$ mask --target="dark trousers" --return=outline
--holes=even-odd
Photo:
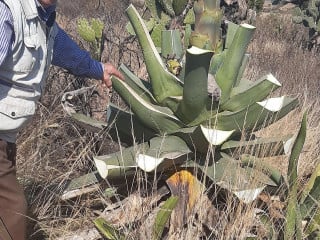
[[[27,205],[23,191],[20,185],[17,180],[16,175],[16,166],[15,162],[16,156],[16,145],[12,143],[8,143],[0,139],[0,217],[12,239],[13,240],[26,240],[26,219]],[[5,236],[0,236],[0,240],[6,240]]]

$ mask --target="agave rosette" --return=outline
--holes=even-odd
[[[258,193],[262,191],[266,185],[277,185],[272,179],[270,172],[257,174],[258,170],[238,164],[231,156],[236,156],[241,159],[243,154],[236,154],[244,145],[250,149],[262,149],[277,145],[275,152],[283,155],[286,143],[291,137],[266,139],[260,138],[253,140],[240,138],[269,125],[280,119],[296,107],[298,103],[297,99],[284,96],[270,98],[270,94],[282,85],[271,73],[253,82],[243,78],[243,73],[249,57],[246,51],[254,32],[255,28],[248,24],[235,25],[229,22],[225,48],[205,49],[193,46],[187,48],[179,46],[172,49],[179,51],[185,49],[185,64],[183,64],[183,74],[178,77],[167,69],[164,59],[159,53],[152,40],[147,27],[134,6],[130,5],[126,11],[131,24],[140,43],[149,77],[149,81],[141,80],[130,71],[126,66],[122,65],[119,69],[125,77],[125,81],[112,77],[113,87],[116,91],[128,105],[129,110],[125,111],[113,105],[109,106],[108,123],[111,130],[116,128],[121,141],[130,138],[130,143],[137,143],[132,147],[121,151],[122,153],[95,157],[96,167],[103,178],[111,177],[110,173],[133,173],[132,169],[141,169],[147,172],[162,171],[171,167],[196,165],[201,166],[198,157],[214,147],[214,161],[209,167],[210,171],[205,174],[208,178],[225,188],[229,189],[240,198],[248,202],[256,197]],[[208,74],[212,74],[221,93],[220,99],[216,100],[212,99],[208,93]],[[249,183],[253,172],[258,176],[259,185],[239,184],[239,179],[244,183]],[[230,177],[225,170],[231,167],[238,180],[230,181]],[[168,37],[177,36],[176,34],[164,34]],[[200,167],[204,173],[207,168]]]

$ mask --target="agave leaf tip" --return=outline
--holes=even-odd
[[[281,86],[281,84],[271,73],[267,75],[267,80],[268,80],[276,85]]]
[[[137,166],[143,170],[147,172],[151,172],[155,170],[164,160],[164,158],[158,158],[150,156],[143,154],[138,154],[137,158],[136,159]]]
[[[266,100],[261,102],[256,102],[260,105],[266,109],[270,111],[275,112],[280,111],[283,106],[283,105],[285,98],[283,95],[282,97],[270,98]]]
[[[227,131],[219,130],[212,128],[207,128],[202,125],[201,126],[201,130],[203,134],[209,143],[213,145],[220,145],[230,137],[234,131],[235,130]]]

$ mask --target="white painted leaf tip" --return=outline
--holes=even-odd
[[[255,29],[256,27],[252,25],[246,23],[242,23],[244,24],[239,25],[245,28],[251,29]]]
[[[213,145],[220,145],[224,142],[231,136],[234,131],[235,130],[229,131],[217,130],[215,129],[207,128],[201,125],[201,128],[202,132],[209,143]]]
[[[213,51],[209,50],[203,49],[193,46],[190,48],[186,50],[191,54],[195,55],[199,55],[211,52]]]
[[[153,171],[163,162],[164,158],[157,158],[150,156],[142,154],[138,154],[137,158],[136,159],[137,166],[143,170],[147,172],[151,172]]]
[[[296,138],[296,136],[295,136],[291,138],[285,142],[284,143],[284,151],[287,156],[289,156],[291,152],[292,148],[293,145]]]
[[[248,204],[254,201],[264,189],[266,187],[264,186],[262,187],[253,189],[249,189],[245,190],[235,191],[234,194],[241,200],[245,203]]]
[[[272,74],[268,74],[267,77],[268,80],[276,85],[281,86],[281,84]]]
[[[282,97],[270,98],[266,100],[261,102],[258,102],[256,103],[268,110],[273,112],[277,112],[281,110],[283,106],[284,100],[285,99],[284,96]]]
[[[105,179],[108,175],[108,169],[106,163],[103,161],[98,159],[94,159],[95,165],[98,171],[98,172],[103,179]]]

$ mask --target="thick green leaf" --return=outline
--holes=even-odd
[[[284,179],[280,171],[274,167],[270,165],[264,161],[269,157],[263,158],[258,158],[254,156],[246,155],[242,155],[241,157],[241,161],[244,167],[245,166],[246,166],[254,168],[265,174],[270,177],[270,178],[279,188],[282,184],[286,183],[284,181]]]
[[[155,223],[153,231],[153,238],[154,240],[161,239],[162,235],[164,229],[166,224],[170,217],[172,212],[176,206],[178,202],[179,198],[175,196],[171,196],[170,198],[166,200],[166,201],[161,208],[156,217]]]
[[[94,223],[96,227],[103,236],[109,240],[122,240],[127,239],[124,237],[126,236],[120,233],[120,232],[104,219],[102,218],[98,218],[94,220]]]
[[[302,235],[302,227],[300,211],[297,198],[298,186],[298,160],[304,144],[306,136],[307,116],[305,112],[300,127],[296,140],[293,145],[291,154],[289,158],[288,175],[289,188],[287,209],[285,230],[284,233],[284,240],[290,240],[295,238],[302,239],[298,237]]]
[[[213,182],[221,187],[226,189],[233,193],[240,199],[247,203],[251,202],[259,195],[266,185],[276,186],[275,184],[268,176],[261,172],[251,168],[247,167],[242,167],[240,163],[234,159],[225,154],[222,154],[222,158],[215,162],[211,165],[207,166],[199,166],[203,173],[213,181]]]
[[[245,71],[247,65],[249,61],[250,55],[251,54],[245,54],[243,58],[241,66],[238,73],[237,80],[234,86],[238,86],[242,78]]]
[[[305,113],[302,120],[299,132],[298,133],[297,137],[293,145],[291,153],[289,158],[288,175],[289,184],[289,188],[294,190],[295,187],[297,183],[297,178],[298,176],[297,171],[298,161],[301,151],[302,151],[306,136],[307,117],[306,113]]]
[[[151,17],[148,21],[146,20],[144,20],[146,26],[149,32],[151,32],[154,27],[156,22],[155,23],[155,19]],[[132,26],[130,22],[128,22],[126,26],[126,30],[127,30],[129,34],[134,36],[136,35]]]
[[[132,4],[127,8],[126,12],[131,23],[135,31],[142,49],[146,65],[152,86],[153,94],[155,98],[160,104],[164,105],[165,99],[171,96],[182,96],[182,82],[174,75],[169,72],[166,68],[156,48],[142,19],[137,11]]]
[[[140,149],[145,149],[150,148],[146,142],[141,144],[127,148],[123,148],[118,152],[106,155],[100,156],[94,156],[93,158],[97,169],[100,175],[103,179],[108,178],[108,179],[119,178],[130,175],[136,174],[137,169],[136,160],[136,156],[138,151],[146,151]]]
[[[292,110],[298,105],[298,100],[294,98],[284,97],[278,98],[270,98],[262,102],[258,102],[253,104],[246,109],[237,112],[233,112],[225,111],[217,114],[209,119],[208,124],[210,124],[213,128],[221,130],[229,131],[234,130],[239,133],[240,133],[244,130],[248,131],[260,129],[269,125],[282,118]]]
[[[227,32],[225,44],[225,49],[229,49],[230,48],[233,41],[235,35],[239,27],[239,25],[235,23],[228,21],[227,24]]]
[[[287,141],[291,139],[292,135],[286,136],[267,138],[261,138],[259,137],[255,139],[247,141],[243,140],[237,141],[233,140],[226,142],[221,146],[221,150],[233,156],[236,156],[240,154],[248,154],[253,155],[256,157],[265,157],[278,156],[284,154],[286,154],[285,149],[285,145]]]
[[[180,120],[170,113],[170,109],[164,107],[160,107],[151,103],[147,102],[134,91],[128,84],[121,80],[113,76],[112,75],[111,79],[113,83],[113,87],[125,101],[130,107],[132,111],[135,115],[144,125],[157,132],[163,134],[174,131],[180,128],[184,125]]]
[[[225,102],[226,103],[221,104],[221,109],[235,112],[247,107],[252,104],[264,100],[272,92],[280,87],[281,85],[272,74],[269,74],[256,81],[252,85],[248,85],[245,90],[242,85],[241,89],[235,88],[234,87],[230,95],[230,99]]]
[[[141,122],[135,115],[128,111],[126,111],[110,103],[107,110],[107,120],[110,128],[109,133],[114,141],[120,141],[127,144],[131,145],[135,142],[142,142],[147,141],[156,135],[158,133],[142,124]]]
[[[208,70],[210,62],[213,52],[193,47],[187,50],[186,58],[185,75],[183,93],[183,98],[177,110],[176,114],[179,118],[181,120],[187,124],[187,123],[195,121],[201,113],[206,112],[206,110],[208,99]]]
[[[153,96],[151,92],[152,88],[151,84],[149,82],[142,80],[139,78],[133,73],[123,64],[122,63],[119,69],[120,71],[124,76],[125,78],[125,82],[141,97],[148,102],[150,102],[154,104],[158,103],[157,102]]]
[[[144,151],[139,152],[136,159],[137,164],[140,168],[147,172],[151,172],[155,170],[162,170],[174,166],[178,165],[182,163],[188,159],[192,153],[192,152],[187,145],[181,138],[174,136],[166,136],[162,137],[156,137],[150,140],[150,147]]]
[[[94,132],[98,132],[102,130],[108,126],[108,123],[106,122],[96,120],[83,114],[79,113],[71,113],[71,117],[79,124],[88,130],[90,130]]]
[[[189,147],[199,152],[203,153],[207,153],[209,147],[212,146],[220,145],[224,142],[232,135],[233,131],[224,131],[208,128],[202,125],[199,125],[199,126],[187,128],[182,128],[174,132],[173,134],[180,137],[181,138],[186,142]]]
[[[238,29],[228,50],[225,58],[215,77],[216,80],[222,92],[221,94],[221,98],[222,104],[229,99],[232,89],[236,84],[238,76],[243,60],[247,47],[253,35],[255,29],[256,28],[248,24],[241,24]]]
[[[98,172],[96,171],[89,173],[74,179],[73,179],[69,182],[67,184],[64,189],[64,192],[66,192],[78,189],[89,186],[95,184],[99,183],[102,180]]]

